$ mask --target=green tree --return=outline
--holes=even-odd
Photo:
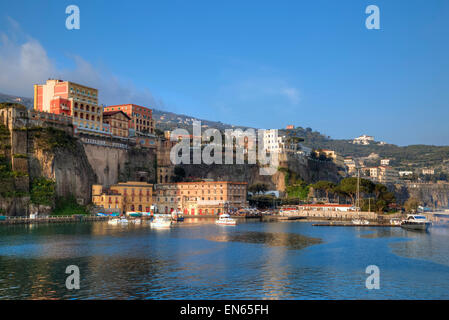
[[[329,199],[329,193],[334,190],[334,189],[336,186],[336,184],[332,182],[328,181],[325,181],[321,180],[323,181],[319,181],[314,184],[313,184],[310,186],[316,190],[324,191],[326,195],[326,198]]]
[[[415,198],[411,197],[413,198],[409,198],[404,204],[404,207],[407,212],[416,212],[418,207],[420,204],[419,200]]]

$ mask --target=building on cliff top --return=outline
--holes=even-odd
[[[53,79],[48,79],[45,84],[38,84],[34,85],[34,109],[38,111],[61,115],[71,116],[75,132],[83,132],[95,135],[102,135],[107,134],[103,128],[103,108],[98,105],[98,90],[93,88],[78,84],[73,82]]]
[[[134,130],[137,132],[153,134],[155,129],[155,124],[152,115],[152,109],[145,107],[133,104],[124,104],[120,105],[113,105],[104,107],[104,112],[118,111],[122,111],[130,117],[129,124],[129,128]]]

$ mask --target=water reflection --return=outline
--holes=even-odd
[[[215,225],[215,219],[192,218],[162,233],[146,225],[111,226],[106,223],[95,223],[24,226],[0,226],[0,299],[224,299],[359,299],[448,298],[449,283],[446,279],[449,272],[449,232],[433,228],[430,233],[412,233],[400,228],[330,228],[314,227],[307,223],[277,223],[241,222],[236,226],[228,228]],[[377,264],[382,270],[382,290],[368,292],[364,286],[366,267],[370,264]],[[65,268],[71,264],[78,265],[81,275],[81,290],[70,291],[65,288]],[[414,281],[418,272],[422,281]]]
[[[230,233],[220,234],[213,236],[208,237],[207,239],[212,241],[225,242],[237,242],[259,244],[263,244],[274,247],[285,247],[292,250],[299,250],[311,245],[321,243],[321,240],[317,238],[313,238],[291,233],[272,233],[262,232],[249,231],[245,232],[236,232]]]

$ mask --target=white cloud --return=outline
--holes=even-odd
[[[54,61],[52,61],[39,41],[22,32],[18,23],[14,19],[7,17],[12,30],[8,34],[0,32],[0,93],[32,97],[34,84],[43,83],[49,78],[57,78],[71,81],[97,88],[99,92],[100,103],[109,104],[134,103],[159,108],[163,107],[162,99],[155,99],[149,89],[137,89],[132,82],[124,82],[108,70],[96,67],[81,57],[76,55],[69,57],[74,63],[74,69],[58,69]]]

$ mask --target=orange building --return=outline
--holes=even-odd
[[[129,129],[128,131],[129,125],[130,117],[122,111],[111,111],[107,112],[103,112],[103,122],[109,125],[109,132],[114,136],[124,137],[128,138]]]
[[[46,81],[46,83],[41,85],[34,85],[34,110],[56,114],[63,114],[72,116],[73,125],[77,132],[87,132],[91,134],[104,134],[102,126],[103,120],[103,111],[102,107],[98,106],[98,90],[69,81],[51,79]]]
[[[215,181],[200,181],[198,182],[189,182],[169,183],[159,184],[155,185],[155,203],[160,213],[169,213],[175,210],[180,210],[186,215],[217,215],[222,213],[229,209],[236,209],[248,206],[247,199],[247,182]]]
[[[122,111],[132,119],[129,122],[129,128],[141,132],[154,134],[155,125],[152,116],[152,110],[146,107],[141,106],[133,104],[124,104],[120,105],[107,106],[104,109],[105,112],[116,111]]]

